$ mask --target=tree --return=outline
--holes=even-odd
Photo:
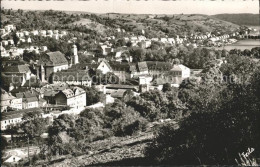
[[[165,83],[163,86],[162,92],[163,91],[164,92],[172,90],[171,89],[171,84],[169,83]]]
[[[232,97],[228,102],[224,102],[216,112],[194,113],[189,117],[180,122],[180,128],[176,130],[174,126],[170,125],[166,125],[159,130],[156,138],[152,144],[147,148],[146,153],[151,159],[155,159],[157,163],[167,165],[200,165],[205,164],[212,165],[220,164],[218,165],[227,164],[232,165],[236,164],[235,160],[239,152],[244,152],[249,147],[260,149],[259,141],[260,137],[257,131],[259,124],[259,116],[260,112],[259,107],[255,107],[254,105],[259,106],[259,101],[252,92],[248,91],[252,88],[246,87],[239,87],[241,86],[223,91],[228,91]],[[259,151],[257,151],[255,156],[259,157]]]
[[[71,152],[73,148],[72,147],[68,147],[67,142],[71,142],[71,146],[73,146],[74,142],[73,144],[71,140],[70,134],[72,134],[74,126],[75,126],[75,120],[73,116],[67,114],[63,114],[54,120],[53,124],[48,130],[48,139],[47,143],[48,147],[48,152],[52,153],[51,154],[51,155],[64,154]],[[65,142],[62,141],[65,140]]]
[[[27,135],[30,140],[34,140],[36,139],[39,145],[39,140],[41,135],[45,132],[47,131],[48,123],[48,121],[46,119],[42,118],[38,118],[40,117],[32,119],[27,120],[21,124],[21,128],[26,135]]]
[[[215,98],[208,98],[207,102],[204,100],[201,102],[195,102],[192,104],[198,106],[189,108],[191,113],[190,116],[186,117],[179,123],[179,127],[172,124],[168,124],[160,128],[157,133],[156,137],[152,143],[147,148],[145,154],[152,160],[161,165],[201,165],[205,164],[210,165],[235,165],[236,163],[235,159],[239,158],[238,153],[244,152],[249,148],[253,148],[256,150],[253,155],[258,158],[260,154],[260,142],[259,127],[260,109],[259,86],[260,74],[259,70],[254,71],[254,72],[250,78],[250,84],[236,83],[221,86],[220,92],[215,94]],[[182,84],[180,89],[195,89],[196,91],[188,93],[205,99],[201,95],[205,94],[207,91],[201,94],[196,83],[190,83],[186,84]],[[201,87],[206,90],[211,88],[204,88],[207,84]],[[207,103],[208,108],[203,103]]]
[[[16,47],[20,39],[19,38],[16,33],[16,32],[13,31],[12,33],[12,37],[15,45]]]
[[[105,117],[102,110],[98,109],[87,109],[80,113],[80,118],[78,118],[75,122],[75,127],[73,128],[73,132],[71,136],[72,137],[73,137],[77,140],[75,141],[79,141],[81,140],[89,142],[100,139],[105,138],[106,134],[104,132],[105,121]]]
[[[93,87],[84,87],[85,92],[86,90],[86,95],[87,105],[91,105],[96,103],[101,102],[104,100],[104,96],[103,93],[98,91],[98,90]]]
[[[144,61],[146,52],[146,50],[141,48],[131,48],[129,52],[130,54],[133,58],[133,62],[139,62]]]

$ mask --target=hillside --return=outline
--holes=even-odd
[[[192,34],[198,34],[208,32],[216,33],[219,32],[223,34],[231,32],[238,29],[241,26],[227,21],[224,21],[216,17],[198,14],[185,14],[163,15],[135,14],[121,14],[115,13],[97,14],[82,12],[67,12],[48,10],[50,11],[21,11],[23,10],[15,11],[3,10],[1,15],[3,26],[11,22],[16,25],[18,30],[23,29],[31,30],[36,29],[68,29],[86,33],[92,32],[94,35],[98,34],[104,36],[109,36],[117,34],[115,30],[117,28],[124,29],[130,35],[131,33],[141,35],[143,29],[145,32],[145,36],[149,38],[164,37],[188,36]]]
[[[144,29],[146,33],[146,36],[151,37],[164,37],[166,36],[173,37],[177,35],[181,35],[182,36],[197,33],[210,32],[208,31],[215,32],[220,32],[224,33],[235,30],[240,27],[235,24],[205,15],[193,14],[186,15],[182,14],[174,15],[154,15],[120,14],[111,13],[107,14],[99,14],[94,17],[90,17],[91,20],[95,20],[101,24],[114,28],[121,28],[126,30],[130,32],[139,33]]]
[[[260,24],[260,18],[259,14],[219,14],[217,15],[213,15],[212,17],[227,21],[235,24],[242,25],[246,25],[259,26]]]
[[[144,148],[153,140],[155,132],[160,126],[164,124],[173,125],[177,130],[180,126],[173,120],[169,122],[168,121],[164,122],[153,122],[148,125],[146,131],[137,134],[132,136],[120,137],[113,137],[106,139],[97,141],[90,143],[90,149],[88,153],[78,156],[72,156],[70,155],[66,156],[62,156],[57,159],[52,161],[49,165],[51,167],[60,167],[81,166],[85,166],[98,165],[96,166],[103,165],[129,165],[129,163],[136,163],[137,160],[132,161],[131,159],[139,159],[138,165],[143,165],[145,164],[152,165],[147,162],[142,162],[145,158],[144,152]],[[42,166],[39,164],[47,163],[42,161],[36,166]],[[136,165],[138,164],[134,164],[132,165]]]

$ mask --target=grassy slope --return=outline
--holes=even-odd
[[[203,15],[194,14],[190,15],[170,15],[168,21],[164,20],[164,15],[158,15],[154,18],[149,18],[149,15],[123,14],[114,14],[97,14],[99,17],[104,18],[116,19],[117,21],[115,24],[119,27],[124,28],[124,26],[130,26],[134,27],[133,31],[140,31],[143,29],[147,31],[149,30],[152,34],[162,34],[162,36],[167,35],[161,30],[167,28],[172,34],[185,35],[196,32],[221,31],[222,32],[233,31],[239,27],[238,25],[209,16]],[[93,27],[94,31],[95,30],[100,28]],[[84,18],[79,22],[84,22]]]
[[[260,18],[259,14],[220,14],[216,15],[211,16],[215,18],[216,18],[230,22],[235,23],[233,24],[244,25],[249,25],[260,26]]]
[[[80,25],[85,26],[89,29],[91,29],[101,34],[107,29],[107,27],[103,25],[93,21],[89,19],[82,18],[82,19],[73,23],[75,25]]]

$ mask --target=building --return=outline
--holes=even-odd
[[[112,52],[114,52],[113,48],[110,47],[106,45],[101,45],[100,48],[101,46],[102,53],[103,55],[107,55]]]
[[[20,123],[24,120],[22,120],[24,114],[31,112],[41,112],[39,113],[43,114],[43,111],[41,109],[37,108],[32,108],[30,109],[25,109],[17,111],[13,111],[1,113],[2,118],[1,121],[1,130],[5,130],[9,127],[7,126],[13,125],[17,125],[15,124]]]
[[[131,78],[134,77],[138,77],[139,75],[143,75],[148,74],[148,67],[146,62],[137,62],[139,63],[130,65]]]
[[[7,25],[4,27],[7,32],[10,32],[15,29],[15,26],[10,24],[8,25]]]
[[[50,52],[46,53],[45,54],[41,56],[40,60],[38,61],[36,69],[37,69],[37,77],[41,79],[41,81],[44,81],[49,80],[50,76],[54,73],[63,70],[67,70],[68,68],[68,62],[66,58],[65,59],[65,55],[58,51],[54,52]]]
[[[112,72],[118,77],[120,82],[125,82],[127,78],[128,80],[130,77],[130,67],[129,63],[114,62],[109,62],[110,67],[112,68]]]
[[[72,52],[73,52],[73,56],[71,58],[71,62],[72,60],[71,65],[74,64],[78,64],[79,62],[78,57],[77,46],[75,45],[73,45]]]
[[[11,155],[7,157],[4,161],[4,163],[10,163],[14,164],[20,162],[18,161],[22,160],[22,158],[18,156],[14,155]]]
[[[29,36],[30,32],[26,31],[23,31],[23,32],[25,36]]]
[[[47,34],[51,36],[53,35],[53,31],[51,30],[47,30]]]
[[[153,77],[149,75],[145,75],[137,77],[139,78],[139,85],[149,85],[153,79]]]
[[[190,73],[191,73],[189,68],[183,65],[179,64],[180,65],[174,65],[173,67],[169,72],[169,74],[172,74],[172,76],[182,77],[180,78],[185,79],[189,77],[190,77]]]
[[[86,105],[86,93],[84,89],[77,87],[73,87],[75,88],[71,88],[65,89],[56,94],[54,98],[56,106],[57,105],[64,105],[69,106],[73,108],[78,108],[87,106]]]
[[[65,31],[61,31],[62,36],[63,35],[67,35],[67,32]]]
[[[46,30],[41,30],[40,32],[41,36],[46,36],[47,33]]]
[[[59,32],[59,30],[54,30],[54,32],[53,30],[54,34],[58,34]]]
[[[17,32],[16,34],[19,38],[24,37],[24,33],[22,32]]]
[[[39,98],[37,93],[33,91],[29,91],[21,93],[16,93],[16,97],[18,98],[22,98],[23,109],[35,108],[39,107],[39,99],[41,98]]]
[[[30,79],[32,74],[31,71],[29,67],[30,66],[26,64],[24,65],[19,65],[5,66],[3,69],[2,73],[6,75],[13,76],[21,76],[23,77],[25,81]]]
[[[32,33],[31,34],[35,36],[39,35],[39,31],[38,30],[34,30],[30,32]]]
[[[5,29],[0,29],[0,35],[6,34],[4,33],[6,32]]]
[[[2,39],[1,44],[4,46],[8,45],[8,41],[7,40],[3,40]]]
[[[44,52],[48,50],[47,46],[42,46],[41,45],[40,50]]]
[[[5,91],[6,90],[1,89],[1,112],[7,111],[8,107],[10,107],[10,108],[18,110],[18,109],[22,109],[22,98],[18,98],[11,95],[12,94]]]
[[[9,41],[8,39],[8,44],[13,45],[14,45],[14,42],[11,38]]]
[[[1,57],[9,57],[10,55],[2,45],[2,42],[1,44]]]
[[[113,70],[109,63],[104,59],[102,60],[101,61],[97,67],[97,70],[99,70],[104,74],[108,73],[109,72],[113,72]]]

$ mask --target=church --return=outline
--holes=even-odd
[[[39,79],[43,82],[49,81],[51,75],[59,71],[66,70],[69,68],[69,63],[64,54],[59,51],[55,51],[57,52],[48,52],[41,56],[36,66],[37,74],[38,79]],[[73,50],[73,56],[72,54],[70,65],[77,64],[78,62],[78,58],[77,49],[76,45],[73,45],[72,52]]]

